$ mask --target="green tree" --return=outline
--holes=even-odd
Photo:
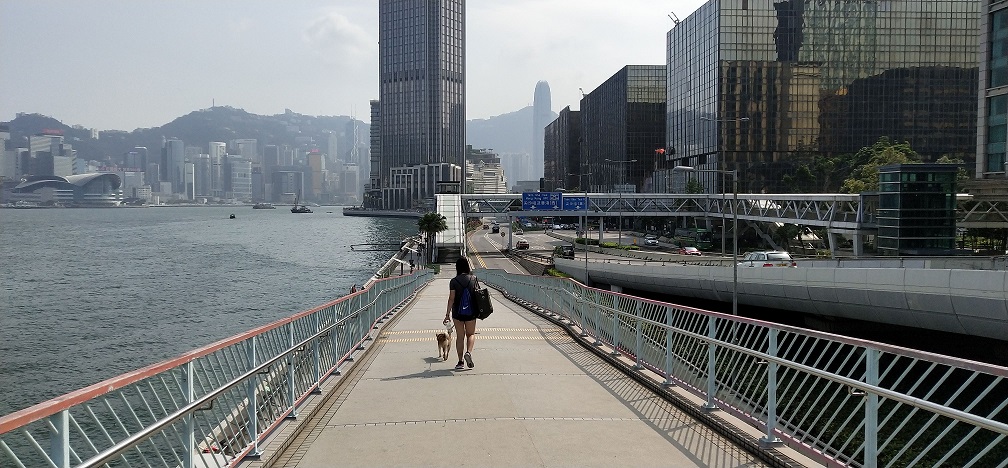
[[[795,241],[801,233],[801,227],[794,224],[783,224],[777,228],[775,233],[778,241],[784,244],[784,249],[790,251],[791,249],[792,241]]]
[[[878,190],[879,177],[878,168],[888,164],[920,162],[920,155],[910,147],[908,142],[898,143],[891,142],[888,137],[880,137],[878,141],[871,146],[863,148],[854,155],[853,169],[850,175],[843,183],[840,188],[840,193],[859,193]]]
[[[695,194],[704,193],[704,188],[700,182],[695,178],[690,178],[687,182],[685,189],[686,193]]]
[[[444,231],[448,229],[446,221],[446,217],[436,212],[427,212],[417,222],[419,232],[425,236],[425,248],[431,262],[435,262],[434,253],[434,241],[436,234]]]
[[[959,158],[955,158],[948,155],[944,155],[935,161],[939,164],[954,164],[958,165],[956,181],[959,182],[969,180],[969,173],[962,165],[966,163],[963,159]]]

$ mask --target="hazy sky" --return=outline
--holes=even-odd
[[[124,130],[162,125],[179,116],[213,105],[228,105],[259,114],[281,114],[285,108],[308,115],[351,115],[369,121],[369,100],[377,98],[377,0],[118,0],[0,0],[0,121],[12,120],[18,111],[54,116],[69,125]],[[568,105],[576,110],[581,86],[587,93],[627,64],[665,64],[665,35],[672,26],[669,11],[683,19],[705,2],[701,0],[468,0],[467,5],[467,118],[472,119],[494,116],[531,105],[536,81],[545,80],[550,84],[554,112]]]

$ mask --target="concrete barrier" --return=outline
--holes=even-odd
[[[796,311],[841,319],[845,318],[1000,339],[1008,336],[1008,273],[1002,271],[917,268],[738,268],[738,299],[740,304]],[[589,272],[592,282],[645,291],[727,302],[731,301],[733,281],[732,268],[698,265],[589,262]],[[555,259],[556,268],[584,282],[584,261]]]

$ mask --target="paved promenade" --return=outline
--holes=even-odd
[[[454,344],[448,361],[439,360],[434,333],[442,327],[448,293],[449,267],[421,292],[409,307],[398,313],[348,372],[323,390],[330,395],[318,398],[302,412],[300,419],[263,446],[263,458],[240,466],[328,467],[333,466],[706,466],[718,467],[763,466],[762,462],[710,429],[693,420],[574,341],[565,331],[494,292],[495,312],[489,319],[478,323],[473,370],[453,371],[456,360]],[[298,424],[302,430],[295,436],[284,435]],[[311,407],[317,407],[314,417],[308,417]]]

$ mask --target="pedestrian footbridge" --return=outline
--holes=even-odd
[[[163,362],[0,418],[0,466],[250,467],[515,465],[528,466],[1004,466],[1008,456],[1008,369],[653,301],[586,287],[571,280],[478,270],[481,282],[493,287],[495,314],[478,324],[474,368],[455,372],[454,359],[438,360],[434,332],[441,330],[451,275],[428,270],[376,280],[362,291]]]

